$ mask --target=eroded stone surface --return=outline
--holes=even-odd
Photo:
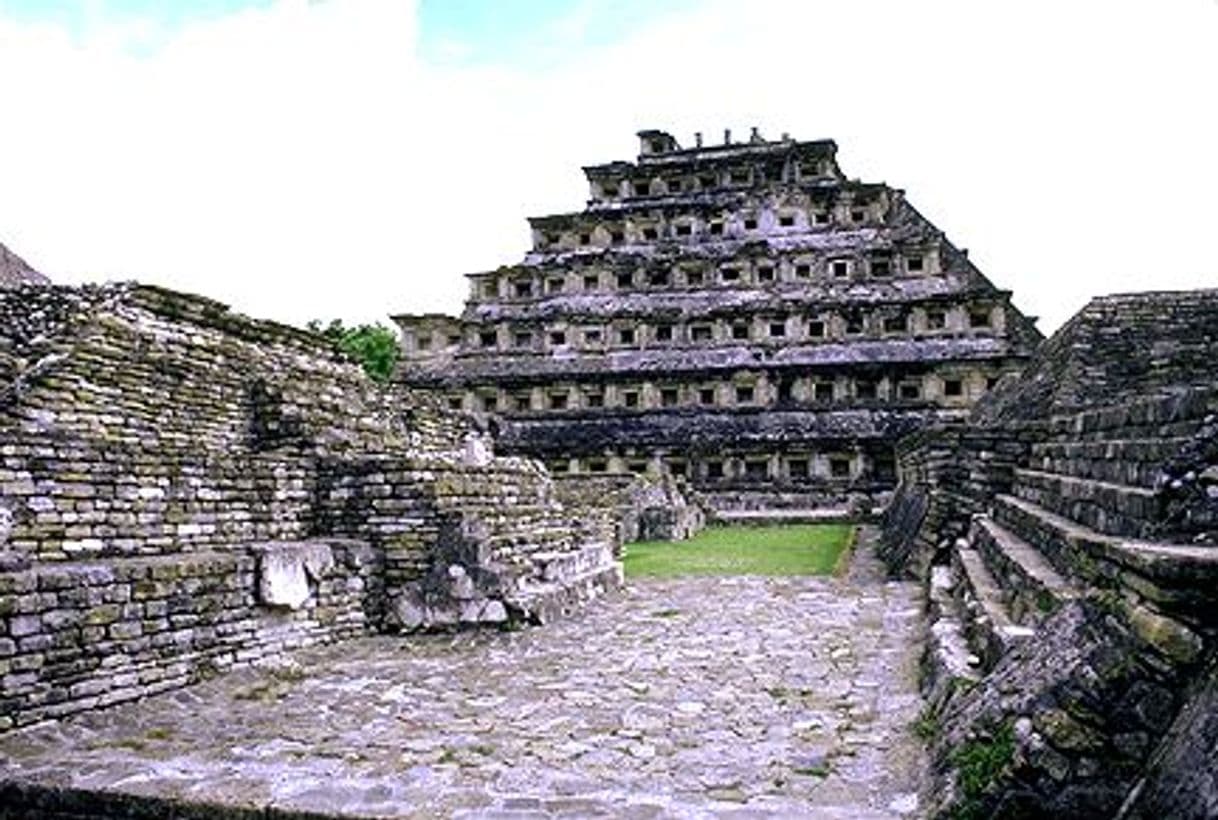
[[[258,551],[259,594],[260,602],[266,605],[299,609],[308,599],[311,593],[309,581],[318,579],[334,565],[334,558],[328,545],[321,542],[290,542],[285,544],[269,545]]]
[[[899,817],[916,814],[922,751],[908,729],[919,710],[915,673],[919,609],[913,584],[882,582],[870,559],[857,557],[847,579],[775,578],[687,579],[637,582],[621,594],[599,600],[581,617],[537,630],[400,639],[378,637],[300,653],[289,667],[232,673],[189,689],[5,736],[0,742],[3,778],[201,801],[301,809],[354,816],[430,815],[540,817],[634,816],[647,817],[735,816]]]

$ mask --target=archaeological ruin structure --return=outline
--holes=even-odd
[[[833,141],[764,140],[755,129],[748,140],[682,147],[665,131],[642,131],[638,160],[585,167],[591,195],[584,211],[531,218],[532,248],[521,263],[469,275],[470,297],[460,317],[427,314],[394,316],[403,331],[402,384],[439,393],[452,409],[496,417],[502,450],[542,458],[554,474],[666,471],[688,478],[720,513],[757,507],[806,509],[840,507],[852,496],[865,506],[895,485],[894,441],[933,420],[961,416],[1005,374],[1019,369],[1041,337],[1031,321],[910,203],[899,188],[849,179],[838,166]]]
[[[1218,290],[1099,296],[1048,339],[894,188],[846,179],[830,142],[749,141],[683,149],[665,132],[643,131],[639,161],[586,168],[593,195],[584,212],[532,219],[534,247],[521,264],[470,276],[473,294],[462,317],[402,315],[403,363],[391,384],[379,384],[319,334],[241,315],[210,299],[136,283],[57,287],[0,245],[0,820],[271,819],[413,816],[449,783],[461,786],[448,805],[577,817],[635,807],[644,817],[732,812],[899,818],[1218,818]],[[883,502],[880,526],[863,525],[834,578],[669,578],[628,588],[547,653],[545,625],[623,586],[624,542],[688,538],[711,513],[837,508],[851,515]],[[164,711],[189,724],[207,710],[211,721],[200,735],[158,723]],[[661,770],[670,786],[631,802]],[[324,675],[293,665],[297,657],[323,657]],[[237,702],[260,736],[223,708]],[[225,693],[230,674],[256,686]],[[554,776],[547,793],[522,776]],[[304,725],[320,751],[290,734]]]
[[[2,243],[0,243],[0,288],[9,288],[27,284],[46,284],[49,280],[45,276],[34,269],[25,261]]]
[[[1024,372],[981,402],[968,423],[931,426],[900,442],[901,485],[885,519],[885,555],[894,573],[917,578],[927,584],[929,620],[923,667],[927,703],[921,727],[931,746],[933,761],[930,813],[942,817],[1207,818],[1218,816],[1218,376],[1218,290],[1124,295],[1095,299],[1040,348]]]
[[[537,462],[495,456],[488,438],[424,397],[385,391],[320,337],[291,327],[247,319],[210,300],[137,284],[74,288],[26,285],[0,291],[0,617],[0,731],[178,688],[224,670],[273,659],[288,649],[376,632],[548,620],[621,583],[618,521],[630,495],[565,486],[561,496]],[[637,508],[632,519],[653,519]]]

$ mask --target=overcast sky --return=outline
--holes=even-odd
[[[767,137],[835,138],[846,174],[903,188],[910,199],[1050,332],[1095,293],[1218,286],[1214,241],[1218,228],[1218,2],[1214,0],[1021,0],[1014,2],[875,0],[418,0],[0,0],[0,241],[61,283],[130,277],[219,298],[247,314],[300,323],[312,317],[380,318],[389,313],[459,309],[466,295],[463,274],[518,261],[529,243],[526,216],[580,209],[588,194],[579,166],[635,156],[637,129],[656,126],[690,143],[693,132],[746,134],[756,124]]]

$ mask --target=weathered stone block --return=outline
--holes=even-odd
[[[259,560],[259,596],[261,603],[270,606],[279,606],[298,610],[311,596],[310,581],[315,585],[322,575],[334,565],[333,555],[328,545],[321,542],[300,542],[280,545],[269,545],[262,548]]]
[[[8,618],[8,634],[14,638],[20,638],[38,633],[42,628],[42,622],[40,617],[33,615],[17,615]]]

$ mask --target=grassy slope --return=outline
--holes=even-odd
[[[686,542],[643,542],[627,544],[625,562],[626,575],[634,577],[670,577],[684,575],[826,575],[834,572],[844,552],[851,543],[854,527],[842,524],[754,527],[717,527],[708,529]]]

